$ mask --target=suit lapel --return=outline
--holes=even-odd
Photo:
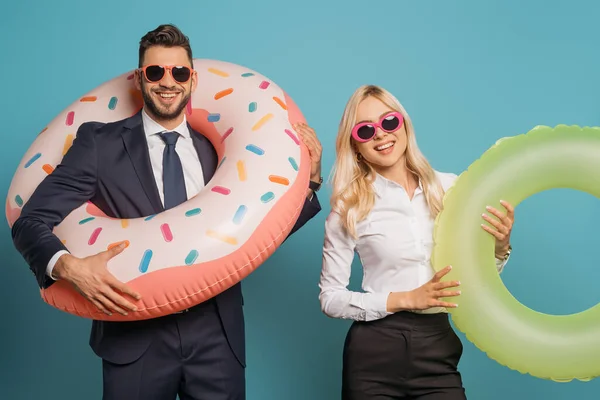
[[[193,130],[191,126],[188,123],[188,128],[202,167],[203,173],[204,185],[207,185],[212,178],[216,170],[218,160],[216,152],[211,143],[204,136]]]
[[[124,131],[122,135],[124,145],[143,188],[145,193],[156,212],[160,212],[164,210],[158,191],[149,156],[147,141],[144,131],[142,122],[141,113],[137,113],[126,122]]]

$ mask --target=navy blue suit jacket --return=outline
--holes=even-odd
[[[12,233],[14,244],[29,265],[41,288],[47,288],[55,282],[46,275],[47,264],[54,254],[65,247],[52,231],[70,212],[87,201],[91,201],[109,216],[120,218],[138,218],[158,213],[164,210],[154,178],[140,112],[129,118],[111,123],[88,122],[81,125],[72,146],[54,172],[45,178],[24,206],[20,216],[13,226]],[[97,355],[113,363],[130,363],[140,357],[151,342],[153,330],[158,328],[160,318],[152,320],[123,322],[93,321],[90,344]],[[219,314],[229,343],[239,362],[245,365],[245,339],[241,282],[215,297]],[[202,166],[205,184],[210,181],[217,167],[217,154],[210,141],[189,127]],[[321,210],[316,194],[311,201],[307,200],[291,233],[296,231]]]

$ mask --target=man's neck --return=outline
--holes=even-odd
[[[184,120],[185,116],[183,112],[178,116],[173,119],[163,119],[159,118],[151,112],[144,106],[144,110],[149,118],[150,118],[154,121],[168,130],[173,130],[181,124]]]

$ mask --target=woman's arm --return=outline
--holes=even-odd
[[[320,289],[319,299],[322,311],[331,318],[350,319],[360,321],[368,321],[382,318],[390,314],[387,310],[388,292],[382,293],[366,293],[349,291],[347,287],[349,283],[351,272],[351,266],[355,255],[356,240],[346,233],[342,225],[340,216],[333,210],[327,218],[325,225],[325,233],[322,268],[319,285]]]

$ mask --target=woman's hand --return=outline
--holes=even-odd
[[[431,280],[418,288],[408,292],[396,292],[392,293],[388,296],[387,307],[388,312],[396,312],[406,310],[423,310],[434,307],[456,308],[458,304],[441,301],[440,298],[460,296],[461,292],[458,290],[444,290],[452,287],[456,287],[460,285],[459,281],[440,282],[441,278],[450,272],[452,266],[449,266],[439,271],[433,276]]]
[[[514,209],[512,205],[505,201],[501,200],[500,203],[506,210],[506,214],[490,206],[486,207],[487,210],[497,218],[494,218],[486,214],[482,214],[482,218],[489,223],[492,227],[485,224],[481,225],[484,230],[495,237],[495,256],[499,259],[503,259],[509,251],[510,243],[510,237],[514,221]]]

